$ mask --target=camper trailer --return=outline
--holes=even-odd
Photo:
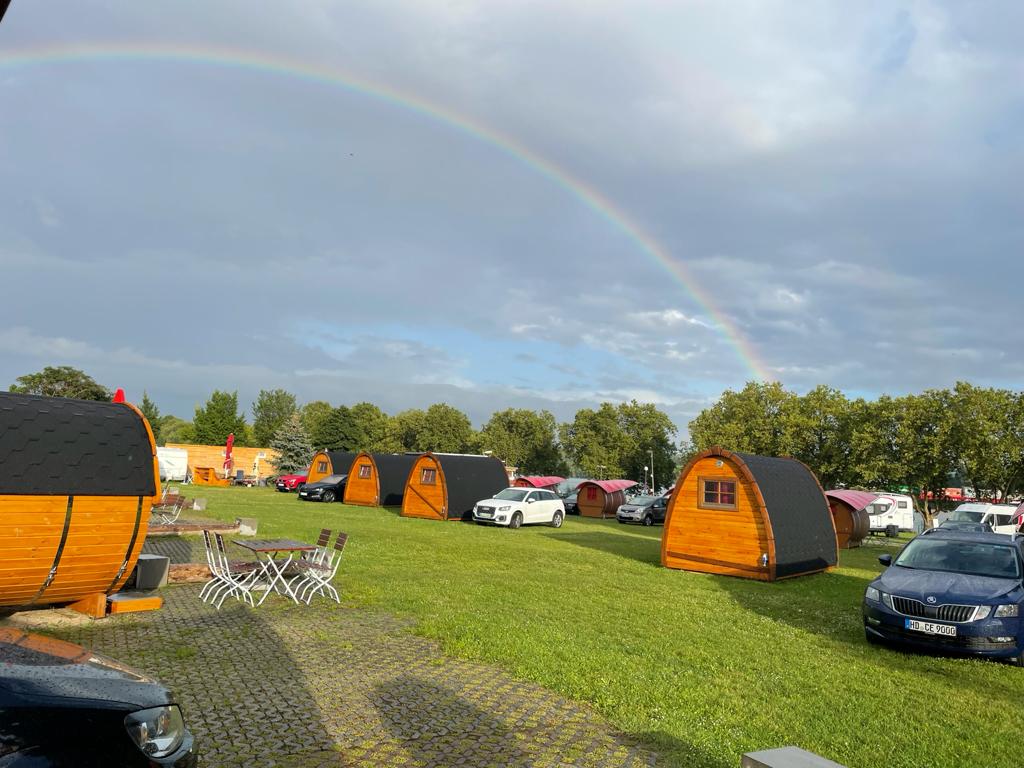
[[[961,504],[951,512],[944,512],[937,516],[933,523],[934,527],[939,527],[946,521],[978,523],[991,526],[995,533],[1012,534],[1017,533],[1018,527],[1012,522],[1018,506],[1010,504],[998,504],[975,502]]]
[[[866,507],[869,517],[870,524],[869,529],[872,533],[882,532],[891,537],[895,536],[900,532],[912,532],[916,530],[914,505],[911,497],[906,495],[885,493],[878,493],[874,501]]]
[[[188,473],[188,451],[182,448],[166,447],[157,447],[157,454],[160,480],[184,482]]]

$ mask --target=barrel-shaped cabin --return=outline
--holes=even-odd
[[[587,480],[577,485],[577,507],[581,516],[598,518],[615,517],[619,506],[625,503],[625,490],[637,485],[636,481],[622,480]]]
[[[446,454],[427,452],[417,457],[408,476],[402,503],[402,516],[441,520],[471,520],[473,507],[477,501],[490,498],[508,486],[508,477],[502,462],[495,457],[478,455]]]
[[[146,537],[151,506],[159,491],[159,472],[154,439],[147,421],[134,406],[124,403],[109,403],[6,393],[0,393],[0,605],[17,607],[85,601],[104,603],[106,595],[117,592],[129,577]]]
[[[307,483],[317,482],[328,476],[336,474],[348,474],[356,453],[345,451],[319,451],[313,456],[307,475]]]
[[[827,490],[826,495],[836,530],[838,548],[846,549],[859,547],[870,532],[870,519],[867,508],[876,498],[876,494],[868,492],[848,489]]]
[[[407,478],[419,454],[375,454],[361,451],[352,461],[345,489],[344,503],[368,506],[400,506],[404,496]]]
[[[826,498],[814,474],[796,459],[769,457],[730,451],[715,447],[699,453],[683,468],[670,499],[662,536],[661,563],[670,568],[770,581],[823,571],[836,565],[838,553],[835,526]]]
[[[512,485],[516,487],[529,487],[550,490],[555,490],[566,479],[558,476],[519,476],[513,481]]]

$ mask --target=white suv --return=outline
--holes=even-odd
[[[482,500],[475,505],[473,511],[473,520],[480,524],[488,523],[505,526],[515,529],[524,524],[537,523],[544,523],[557,528],[561,526],[565,515],[564,502],[552,491],[525,488],[511,487],[503,490],[490,499]]]

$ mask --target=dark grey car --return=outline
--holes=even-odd
[[[616,516],[619,523],[637,523],[647,526],[664,523],[667,509],[668,496],[638,496],[619,507]]]

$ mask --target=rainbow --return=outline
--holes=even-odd
[[[565,190],[632,242],[672,277],[712,321],[713,326],[728,342],[743,365],[756,380],[771,381],[767,367],[738,327],[714,302],[683,263],[671,257],[667,250],[602,193],[571,175],[517,140],[464,116],[411,94],[352,74],[275,55],[227,48],[200,47],[177,44],[100,42],[91,44],[60,44],[0,52],[0,68],[8,69],[38,65],[88,61],[115,61],[132,60],[177,61],[227,67],[265,74],[294,78],[345,89],[418,114],[451,127],[503,152]]]

